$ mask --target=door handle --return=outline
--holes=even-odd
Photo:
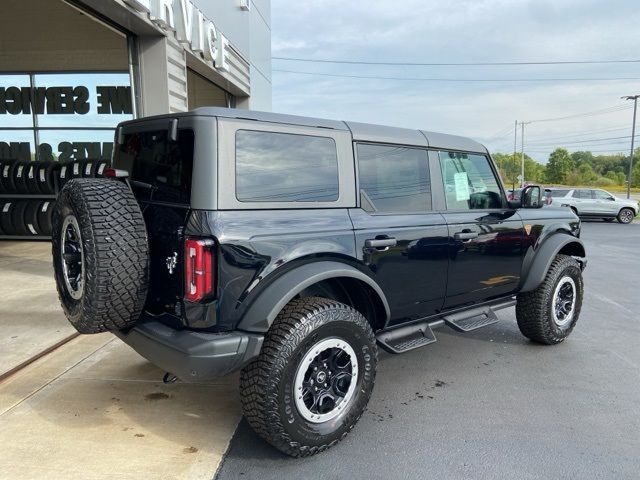
[[[466,241],[478,238],[478,232],[464,231],[460,232],[455,233],[454,238],[457,240]]]
[[[385,249],[397,245],[397,239],[392,237],[387,238],[383,238],[369,239],[365,240],[364,245],[366,248],[381,249]]]

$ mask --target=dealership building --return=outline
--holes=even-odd
[[[2,4],[3,24],[0,30],[0,160],[49,160],[70,161],[85,158],[110,158],[114,127],[119,121],[144,116],[183,111],[203,106],[218,106],[271,110],[271,65],[270,0],[4,0]]]

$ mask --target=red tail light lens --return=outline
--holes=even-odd
[[[185,242],[185,300],[196,302],[201,300],[213,292],[214,284],[214,265],[213,250],[214,242],[209,239],[198,239],[188,238]]]

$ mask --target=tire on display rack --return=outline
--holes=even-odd
[[[13,164],[11,171],[14,189],[14,193],[19,194],[24,194],[28,193],[28,188],[26,182],[26,175],[28,166],[28,162],[22,161],[18,161]]]
[[[25,222],[25,212],[28,206],[29,202],[25,200],[19,200],[14,203],[13,208],[11,214],[11,219],[13,226],[14,234],[21,236],[27,236],[31,234]]]
[[[85,178],[94,178],[95,176],[95,167],[97,163],[97,161],[92,159],[86,159],[81,161],[82,177]]]
[[[308,297],[291,301],[278,315],[266,336],[260,355],[242,370],[240,385],[242,406],[245,418],[254,430],[267,441],[286,454],[297,457],[309,456],[323,451],[339,442],[352,430],[364,411],[373,390],[377,357],[376,340],[368,322],[359,312],[344,304],[323,298]]]
[[[55,174],[57,179],[58,187],[61,190],[68,181],[72,179],[72,175],[73,163],[71,162],[62,162],[60,165],[60,169],[56,170]]]
[[[17,161],[5,159],[0,162],[0,192],[4,194],[10,194],[15,193],[15,187],[13,182],[12,171],[13,164]]]
[[[60,166],[58,162],[52,161],[42,162],[39,167],[37,173],[39,188],[41,193],[49,195],[53,195],[57,193],[58,189],[58,178]]]
[[[27,189],[27,193],[36,195],[44,193],[40,188],[38,176],[38,172],[43,162],[33,161],[28,164],[26,172],[25,184]]]
[[[52,246],[55,280],[62,307],[69,321],[81,333],[96,333],[127,328],[134,325],[138,319],[144,305],[148,287],[149,259],[147,233],[141,210],[132,192],[125,183],[109,179],[74,179],[65,185],[55,202],[52,221]]]
[[[15,233],[13,225],[12,216],[15,201],[0,201],[0,225],[3,231],[4,235],[14,235]]]
[[[27,235],[31,235],[36,236],[42,235],[42,231],[39,224],[39,219],[38,210],[40,206],[41,202],[38,200],[27,200],[23,216],[23,221],[27,231]]]
[[[37,221],[42,235],[46,236],[50,236],[52,231],[52,225],[53,201],[41,201],[38,205],[37,215],[39,216]]]
[[[96,163],[95,172],[95,177],[98,178],[103,177],[104,171],[109,165],[111,163],[107,160],[101,160]]]

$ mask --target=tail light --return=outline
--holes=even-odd
[[[130,175],[129,174],[126,170],[111,168],[113,167],[108,167],[103,170],[103,176],[111,178],[126,178]]]
[[[185,299],[189,301],[196,302],[201,300],[212,293],[214,288],[214,272],[215,268],[213,251],[214,243],[211,239],[200,239],[188,238],[185,242]]]

